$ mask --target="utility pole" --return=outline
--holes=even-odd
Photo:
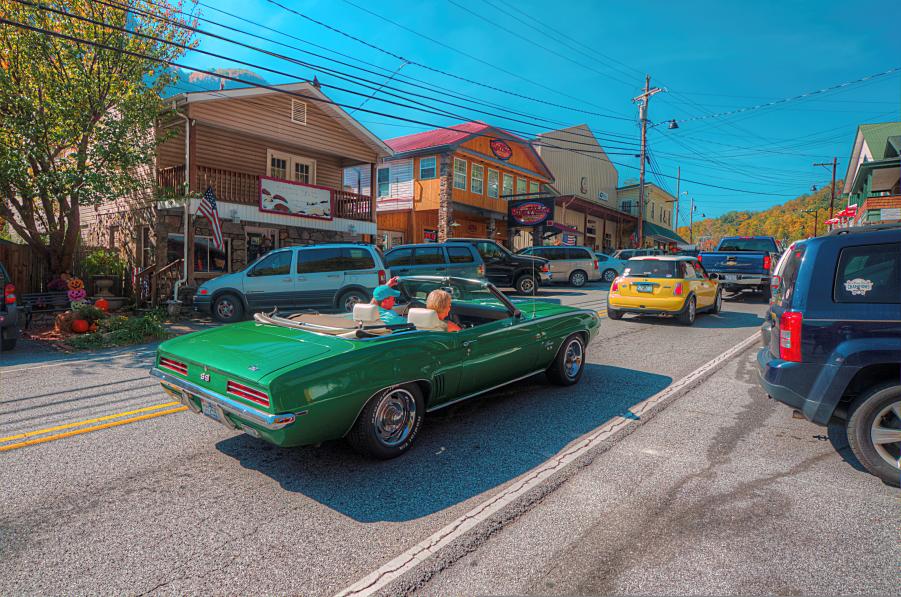
[[[803,209],[804,213],[813,213],[815,217],[814,224],[813,237],[817,237],[818,219],[818,214],[819,208],[811,208],[813,209],[804,210]]]
[[[681,168],[680,165],[677,169],[676,196],[675,207],[675,219],[672,226],[673,231],[676,231],[678,228],[678,220],[679,206],[680,190]]]
[[[648,104],[651,96],[663,91],[663,88],[650,88],[650,75],[646,75],[646,81],[643,93],[633,98],[633,103],[637,103],[639,107],[639,117],[641,128],[640,174],[639,179],[639,197],[638,230],[637,232],[639,248],[643,247],[643,221],[644,215],[645,193],[644,187],[645,181],[645,170],[647,139]]]
[[[832,172],[832,177],[831,194],[829,212],[829,218],[832,219],[833,217],[834,206],[835,196],[835,181],[836,177],[837,157],[834,157],[831,164]],[[820,166],[828,168],[831,165],[828,163],[815,163],[814,166]]]
[[[690,244],[693,245],[693,222],[694,204],[694,200],[691,196],[690,205],[690,228],[689,232],[690,238]]]

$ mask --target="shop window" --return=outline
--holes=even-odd
[[[484,166],[477,164],[472,164],[471,171],[471,178],[470,189],[472,193],[480,195],[484,193]]]
[[[437,172],[436,161],[436,157],[420,158],[419,169],[419,180],[426,180],[436,178]]]
[[[499,172],[495,170],[489,169],[488,172],[487,195],[491,198],[499,198]]]
[[[246,246],[247,264],[252,263],[272,250],[277,247],[277,231],[269,229],[248,229],[246,231]]]
[[[537,182],[533,181],[529,183],[529,193],[534,194],[538,194],[540,191],[540,184]]]
[[[268,164],[268,176],[275,178],[299,182],[305,184],[316,184],[316,179],[315,171],[317,162],[313,159],[281,152],[269,149],[267,153],[269,161]]]
[[[503,186],[501,190],[501,195],[506,198],[513,194],[513,174],[504,174],[504,182]]]
[[[222,249],[217,249],[211,237],[201,236],[194,236],[194,272],[199,274],[208,273],[218,274],[230,272],[230,239],[224,239],[224,245]],[[167,264],[184,257],[184,236],[180,234],[168,234],[167,239]]]
[[[521,178],[516,178],[516,195],[525,195],[527,192],[527,188],[528,180]]]
[[[455,189],[466,190],[467,186],[466,182],[467,180],[467,161],[455,157],[454,162],[454,171],[453,186]]]

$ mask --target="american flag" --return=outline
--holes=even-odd
[[[198,209],[198,213],[204,216],[210,223],[212,231],[212,235],[215,246],[218,250],[222,250],[224,243],[221,230],[221,225],[218,212],[217,204],[214,192],[211,186],[208,186],[202,198]]]

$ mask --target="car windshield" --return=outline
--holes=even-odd
[[[737,238],[733,239],[724,239],[718,248],[718,252],[734,252],[749,251],[772,252],[776,252],[777,248],[774,241],[770,239],[742,238]]]
[[[623,274],[626,277],[666,278],[675,278],[677,270],[675,261],[664,261],[653,259],[639,259],[637,260],[629,260]]]
[[[425,302],[430,292],[436,289],[442,289],[449,293],[453,300],[475,302],[509,308],[506,304],[498,297],[490,286],[482,282],[460,278],[418,277],[409,277],[399,279],[399,288],[407,299]]]

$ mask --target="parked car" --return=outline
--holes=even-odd
[[[648,248],[644,248],[640,249],[622,249],[618,250],[613,254],[613,258],[626,261],[634,257],[643,256],[660,256],[665,254],[664,250]]]
[[[676,255],[681,256],[697,257],[699,255],[700,251],[696,249],[682,249],[677,251]]]
[[[760,384],[771,397],[793,408],[818,425],[838,423],[846,427],[849,444],[855,456],[867,470],[891,485],[898,486],[901,457],[901,227],[896,225],[851,229],[845,234],[831,234],[796,243],[787,256],[762,329],[762,346],[757,355]]]
[[[505,288],[514,288],[519,294],[535,294],[541,284],[550,282],[552,278],[547,260],[542,258],[524,255],[514,254],[494,240],[471,238],[449,238],[446,244],[467,244],[475,247],[485,263],[486,277],[494,286]]]
[[[475,279],[485,278],[485,264],[475,247],[467,244],[426,243],[428,244],[406,245],[396,246],[385,253],[384,258],[386,265],[394,276],[426,275],[447,276]]]
[[[425,414],[498,387],[543,372],[555,383],[566,386],[578,383],[584,370],[589,342],[597,335],[600,322],[596,312],[539,301],[518,301],[516,305],[489,282],[443,277],[401,277],[398,287],[408,304],[407,323],[389,327],[380,321],[376,305],[356,304],[352,318],[303,314],[290,317],[256,314],[256,321],[218,327],[168,340],[160,345],[152,375],[160,380],[165,391],[197,413],[203,413],[218,422],[280,446],[308,445],[345,437],[357,449],[378,458],[393,458],[408,450],[416,438]],[[462,327],[460,332],[437,331],[437,312],[423,308],[428,293],[437,288],[448,289],[454,297],[449,318]]]
[[[0,264],[0,287],[3,291],[3,299],[0,303],[0,350],[5,351],[10,351],[14,349],[16,345],[19,332],[19,310],[15,293],[15,287],[10,276],[1,262]]]
[[[618,277],[611,286],[607,301],[607,314],[610,319],[617,320],[627,313],[665,315],[675,316],[681,324],[692,325],[698,312],[718,313],[722,306],[722,296],[716,275],[707,273],[695,258],[675,256],[654,256],[630,258],[622,276]]]
[[[350,312],[356,303],[369,301],[373,288],[386,282],[388,275],[380,254],[375,246],[366,244],[332,244],[288,247],[271,251],[241,271],[220,276],[204,283],[198,288],[194,297],[194,308],[210,314],[218,321],[228,323],[240,321],[253,312],[277,308],[286,312],[312,308],[335,308]]]
[[[550,273],[554,282],[569,282],[572,286],[581,287],[590,281],[597,281],[601,279],[601,274],[599,269],[598,260],[589,248],[577,246],[540,246],[521,249],[517,254],[540,257],[549,260]]]
[[[722,238],[714,252],[702,252],[697,257],[708,272],[718,274],[723,289],[732,292],[750,290],[762,293],[768,298],[770,293],[770,280],[772,269],[778,260],[782,250],[773,236],[732,236]]]
[[[599,268],[601,272],[601,278],[603,281],[612,283],[614,279],[624,271],[627,261],[624,261],[603,253],[596,252],[595,255],[599,263]]]

